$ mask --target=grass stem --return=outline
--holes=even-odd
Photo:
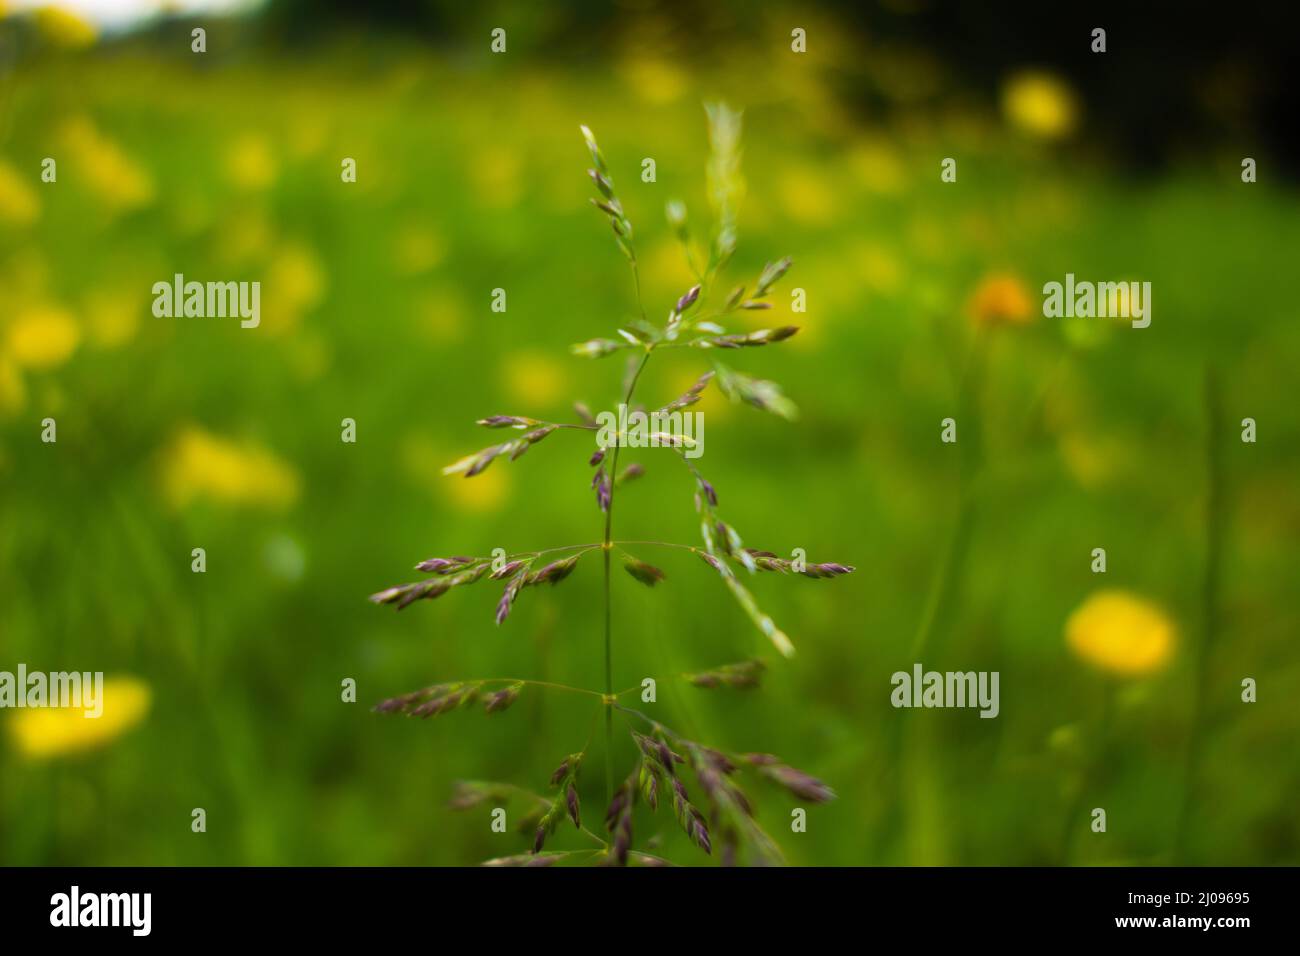
[[[606,753],[605,757],[606,805],[611,804],[613,797],[613,720],[612,707],[613,689],[612,666],[612,609],[611,576],[612,528],[614,504],[616,491],[616,482],[610,481],[609,494],[605,517],[603,543],[604,650],[604,684],[606,701],[605,728]],[[637,383],[650,355],[648,348],[641,358],[629,382],[622,405],[630,404]],[[618,463],[621,444],[616,443],[612,453],[610,474],[618,475]]]
[[[1219,617],[1221,565],[1226,516],[1224,505],[1224,465],[1221,396],[1217,370],[1212,365],[1205,370],[1204,391],[1206,434],[1205,562],[1202,581],[1202,613],[1200,646],[1197,650],[1196,677],[1191,724],[1185,762],[1183,792],[1174,835],[1173,864],[1185,864],[1190,820],[1194,809],[1198,770],[1203,752],[1207,725],[1207,699],[1210,695],[1210,654],[1216,638]]]

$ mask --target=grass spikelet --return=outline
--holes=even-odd
[[[499,627],[508,616],[519,592],[525,584],[527,573],[524,569],[511,578],[504,589],[495,611],[495,622]]]
[[[615,487],[620,487],[644,476],[646,470],[641,464],[633,463],[624,468],[619,474],[615,480]]]
[[[817,803],[829,802],[835,798],[835,793],[821,781],[803,772],[782,763],[779,758],[769,754],[752,753],[744,755],[743,760],[751,766],[756,768],[761,775],[777,783],[799,799]]]
[[[632,732],[632,736],[642,754],[642,768],[639,774],[639,783],[642,794],[652,808],[657,808],[659,792],[665,784],[671,797],[674,813],[680,826],[690,839],[707,854],[711,853],[712,844],[705,816],[690,800],[685,784],[678,777],[675,770],[676,764],[684,762],[684,758],[673,752],[663,740]]]
[[[632,240],[633,231],[631,223],[625,215],[622,204],[616,194],[607,164],[592,132],[587,126],[583,125],[580,129],[593,159],[594,168],[587,171],[602,199],[591,199],[592,204],[606,216],[620,248],[629,261],[635,264],[636,258]]]
[[[442,469],[443,476],[462,474],[468,479],[484,472],[498,457],[506,456],[512,461],[517,460],[534,444],[542,440],[557,430],[559,426],[554,424],[545,424],[512,441],[490,446],[476,453],[465,456]],[[501,425],[489,427],[529,427],[529,425]],[[525,421],[535,424],[532,420],[514,419],[516,421]],[[490,420],[484,419],[480,423]]]
[[[614,794],[605,814],[605,826],[611,837],[608,861],[617,865],[627,865],[633,837],[632,819],[636,793],[632,777],[629,776]]]
[[[787,256],[774,263],[767,264],[762,271],[756,284],[752,299],[763,299],[770,290],[786,273],[792,265],[792,258]]]
[[[570,574],[580,559],[581,553],[565,558],[556,560],[546,565],[536,572],[530,573],[527,578],[527,585],[532,586],[547,582],[552,585],[558,584]]]
[[[800,329],[795,326],[785,326],[775,329],[765,329],[745,334],[722,335],[692,340],[692,346],[700,348],[719,348],[730,349],[761,346],[785,340],[796,334]]]
[[[524,685],[518,681],[506,687],[488,694],[484,698],[485,712],[489,714],[501,712],[509,708],[517,698]]]
[[[643,798],[650,808],[657,811],[659,793],[662,786],[663,777],[657,762],[651,761],[643,757],[640,763],[638,771],[638,784]]]
[[[491,565],[484,561],[458,573],[391,587],[371,595],[369,600],[377,604],[386,605],[390,604],[401,610],[418,600],[436,598],[456,587],[474,583],[481,578]],[[445,570],[436,573],[445,575]]]
[[[508,427],[519,429],[534,427],[542,423],[534,419],[518,416],[494,415],[486,418],[477,420],[476,424],[490,428],[504,428]]]
[[[482,682],[457,682],[436,685],[383,701],[372,709],[379,713],[400,713],[410,716],[425,718],[449,712],[476,700]]]
[[[738,206],[745,189],[740,170],[740,144],[742,129],[742,114],[721,103],[706,104],[711,152],[707,167],[707,182],[709,198],[717,218],[717,224],[711,249],[708,273],[716,272],[726,265],[734,252],[737,244],[736,219]]]
[[[691,840],[707,854],[712,853],[712,844],[705,816],[690,800],[685,786],[679,778],[672,777],[671,788],[674,812],[681,827]]]
[[[733,573],[728,572],[723,578],[735,598],[747,615],[763,635],[768,638],[782,656],[794,657],[795,649],[789,638],[773,621],[770,616],[761,611],[752,595],[737,579]]]
[[[802,570],[796,570],[793,562],[779,557],[774,552],[751,549],[744,549],[758,570],[776,572],[784,574],[795,573],[811,578],[818,579],[833,578],[852,573],[856,570],[854,566],[837,563],[822,563],[806,564]]]
[[[445,574],[458,568],[481,561],[481,559],[464,556],[456,556],[449,558],[434,558],[423,561],[416,565],[416,570],[432,573]]]
[[[623,558],[624,568],[628,574],[641,583],[649,587],[653,587],[665,577],[664,572],[656,567],[629,555]]]
[[[691,742],[686,742],[688,757],[697,778],[709,801],[716,829],[721,830],[727,844],[726,861],[731,863],[743,835],[744,842],[753,852],[760,864],[773,864],[782,862],[782,856],[778,847],[753,819],[752,806],[748,798],[732,779],[736,765],[720,751]]]
[[[564,854],[537,854],[519,854],[487,860],[480,865],[486,867],[548,867],[563,859]]]
[[[448,808],[455,811],[464,811],[495,802],[504,803],[512,796],[512,788],[507,784],[485,781],[474,781],[460,780],[453,784],[452,794],[448,802]]]
[[[723,393],[734,401],[742,402],[792,421],[798,417],[798,407],[787,397],[777,383],[752,377],[736,371],[715,361],[714,366],[718,374],[718,383]]]
[[[714,377],[714,372],[710,371],[705,373],[684,393],[676,399],[659,409],[659,413],[670,413],[690,406],[699,401],[703,392]]]
[[[550,779],[551,786],[558,789],[558,793],[536,826],[532,851],[534,855],[540,853],[548,837],[553,834],[563,819],[568,816],[577,828],[581,828],[576,782],[579,769],[585,755],[581,753],[569,754],[555,770]]]
[[[762,661],[756,659],[721,666],[707,671],[683,675],[691,684],[697,687],[709,689],[724,687],[734,689],[753,689],[760,685],[762,675],[766,668]]]

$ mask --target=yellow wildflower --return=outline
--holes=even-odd
[[[976,288],[969,302],[969,312],[977,324],[990,326],[1003,325],[1026,325],[1033,321],[1035,314],[1034,302],[1027,288],[1018,277],[1008,274],[995,274],[984,278]]]
[[[679,99],[688,87],[688,77],[680,67],[668,60],[660,58],[637,58],[622,62],[618,69],[623,79],[644,102],[657,105],[667,104]]]
[[[257,190],[264,189],[273,183],[277,173],[277,163],[267,139],[248,132],[235,141],[228,150],[225,157],[225,169],[227,177],[234,185],[247,190]]]
[[[26,387],[21,373],[17,366],[3,355],[0,355],[0,414],[9,415],[22,410],[26,401]]]
[[[63,7],[48,5],[37,9],[34,16],[36,27],[41,34],[57,45],[69,48],[82,48],[92,45],[98,36],[95,27],[74,12]]]
[[[826,226],[837,218],[842,205],[833,188],[828,184],[824,173],[810,167],[796,169],[786,174],[780,184],[780,195],[787,214],[793,222],[814,226]]]
[[[1005,83],[1002,94],[1003,111],[1012,125],[1033,136],[1045,139],[1058,139],[1069,135],[1076,127],[1078,110],[1076,98],[1069,86],[1061,79],[1049,73],[1038,71],[1026,71],[1013,76]]]
[[[295,502],[299,492],[299,477],[291,467],[263,449],[222,438],[195,426],[188,426],[181,431],[165,455],[162,471],[162,482],[167,496],[175,506],[184,506],[199,498],[209,498],[226,503],[283,507]]]
[[[14,710],[10,725],[10,732],[18,750],[30,758],[43,759],[86,750],[109,743],[142,721],[150,708],[151,690],[147,684],[134,676],[105,678],[101,691],[102,714],[96,718],[88,717],[82,706],[50,707]]]
[[[504,461],[499,461],[477,476],[467,478],[460,474],[442,477],[442,468],[457,457],[458,453],[446,450],[423,433],[411,433],[403,439],[401,447],[401,464],[409,479],[421,487],[428,488],[439,502],[450,502],[450,507],[457,511],[487,512],[496,508],[504,501],[511,485],[513,465]]]
[[[427,272],[439,265],[445,257],[447,249],[447,243],[441,235],[427,226],[413,224],[400,229],[393,241],[393,259],[399,273],[407,275],[415,275]]]
[[[1172,655],[1175,641],[1175,625],[1160,608],[1143,598],[1121,590],[1102,590],[1091,595],[1068,619],[1065,629],[1067,643],[1078,656],[1098,668],[1120,676],[1137,677],[1153,673],[1167,664]]]
[[[287,243],[277,251],[268,267],[265,287],[267,291],[263,312],[267,317],[268,331],[275,335],[296,328],[302,316],[318,306],[324,296],[326,284],[325,270],[316,254],[307,246],[297,243]]]
[[[12,165],[0,159],[0,220],[15,226],[22,227],[31,225],[40,217],[41,205],[34,186],[28,180],[35,180],[39,173],[35,172],[29,177],[25,177]]]
[[[145,308],[141,297],[135,290],[116,288],[95,290],[86,295],[84,313],[88,320],[89,337],[95,345],[105,348],[113,348],[123,345],[134,336],[138,328],[141,314]]]
[[[510,400],[537,409],[553,406],[562,396],[567,379],[563,367],[547,354],[530,351],[519,351],[505,357],[502,373],[503,387]],[[530,412],[520,412],[516,414],[533,414]]]
[[[103,135],[88,117],[80,116],[67,122],[61,131],[64,147],[77,158],[77,171],[112,211],[125,211],[148,205],[153,201],[155,194],[154,184],[148,173],[133,160],[118,143]]]
[[[485,512],[495,509],[504,499],[511,483],[511,476],[507,470],[509,466],[503,459],[493,467],[471,478],[466,478],[462,475],[453,475],[442,479],[436,487],[440,495],[449,496],[458,510]]]
[[[478,200],[482,205],[500,208],[508,208],[517,204],[521,194],[523,181],[520,157],[517,151],[495,146],[479,150],[473,157],[469,165],[468,174]]]
[[[903,264],[887,244],[869,241],[859,241],[852,246],[850,250],[855,269],[861,276],[868,288],[875,292],[885,295],[896,294],[900,289],[905,278]]]
[[[896,195],[905,187],[907,175],[905,163],[895,148],[883,140],[868,140],[859,144],[848,157],[851,168],[869,191],[885,195]]]
[[[18,365],[39,370],[54,368],[65,363],[80,343],[81,333],[70,313],[58,307],[40,306],[22,311],[7,329],[5,340],[7,352]]]
[[[416,326],[418,331],[429,340],[437,344],[452,343],[460,340],[467,312],[467,308],[460,294],[451,286],[435,288],[421,296],[417,308]]]

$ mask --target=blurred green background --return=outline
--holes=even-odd
[[[1107,116],[1132,107],[1090,93],[1079,67],[1010,54],[956,67],[926,28],[887,4],[879,32],[841,7],[716,5],[707,18],[642,4],[549,13],[533,5],[429,6],[430,20],[355,23],[286,4],[239,19],[179,18],[108,36],[83,19],[51,11],[0,19],[0,670],[104,670],[122,698],[98,730],[21,727],[33,713],[0,712],[0,864],[465,864],[526,849],[528,837],[490,833],[486,807],[458,814],[445,806],[455,779],[504,780],[542,792],[554,766],[589,739],[596,706],[579,696],[526,691],[507,713],[458,712],[425,722],[370,713],[378,700],[446,679],[507,676],[602,687],[600,562],[589,555],[560,588],[527,591],[501,629],[491,624],[498,588],[487,582],[396,613],[365,601],[427,557],[599,541],[584,434],[565,432],[469,481],[439,469],[498,438],[473,422],[494,412],[569,421],[574,400],[607,409],[617,400],[623,360],[573,358],[570,343],[608,335],[636,312],[630,274],[590,196],[580,122],[596,131],[636,233],[647,312],[659,322],[692,280],[662,212],[675,197],[706,223],[707,99],[744,109],[744,196],[738,250],[720,294],[784,254],[795,260],[768,313],[751,313],[728,331],[799,324],[794,340],[726,356],[736,368],[781,382],[803,413],[791,424],[707,392],[705,472],[747,545],[857,566],[837,581],[759,576],[751,590],[799,648],[794,660],[777,660],[715,576],[689,553],[639,551],[668,575],[655,590],[615,577],[615,687],[658,678],[657,716],[687,736],[733,752],[769,751],[826,781],[839,795],[790,833],[790,795],[755,780],[756,814],[794,864],[1300,863],[1300,661],[1296,654],[1300,516],[1296,461],[1300,202],[1261,126],[1215,125],[1214,116],[1248,115],[1250,83],[1216,87],[1190,141],[1161,137],[1157,168],[1131,168],[1157,146],[1106,137]],[[1066,645],[1066,619],[1104,587],[1123,589],[1161,609],[1176,637],[1154,666],[1120,677]],[[698,542],[689,478],[666,450],[625,454],[648,474],[619,491],[615,536]],[[1001,715],[892,709],[890,675],[920,660],[927,669],[1000,671]],[[1041,285],[1065,276],[1152,282],[1152,326],[1041,317]],[[243,331],[234,320],[154,318],[150,287],[179,271],[188,278],[262,281],[262,327]],[[679,395],[707,366],[703,353],[656,353],[638,391],[652,407]],[[1208,457],[1222,469],[1217,620],[1205,658]],[[698,690],[677,675],[757,656],[771,665],[759,691]],[[637,844],[683,863],[707,863],[665,810],[636,817]],[[603,809],[603,745],[596,734],[581,790],[592,828]],[[633,767],[634,746],[616,722],[616,775]],[[491,27],[508,28],[508,54],[489,53]],[[958,418],[958,445],[939,443],[940,420]],[[1106,835],[1087,831],[1092,806],[1108,810]],[[190,53],[190,27],[206,26],[208,53]],[[1260,161],[1259,183],[1240,182],[1243,155]],[[1205,404],[1208,367],[1222,384],[1218,405]],[[1107,574],[1089,572],[1092,548],[1108,549]],[[790,52],[791,27],[807,30],[807,54]],[[1240,702],[1242,678],[1259,681],[1258,703]],[[1240,442],[1242,418],[1258,421],[1258,443]],[[356,158],[357,183],[340,182],[341,158]],[[940,183],[940,159],[952,156],[959,181]],[[39,180],[45,156],[57,158],[57,184]],[[341,419],[356,419],[357,444],[340,442]],[[792,288],[806,290],[807,313],[790,314]],[[44,418],[57,419],[57,444],[39,440]],[[207,549],[207,573],[190,571],[194,547]],[[190,832],[194,807],[207,810],[207,833]],[[357,681],[358,703],[339,700],[344,678]],[[657,182],[640,181],[642,158],[656,159]],[[508,312],[489,309],[495,287],[507,289]],[[562,828],[555,847],[587,845]]]

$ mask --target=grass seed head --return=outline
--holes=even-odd
[[[653,587],[665,577],[664,572],[656,567],[633,557],[627,555],[624,559],[624,568],[633,578],[649,587]]]

